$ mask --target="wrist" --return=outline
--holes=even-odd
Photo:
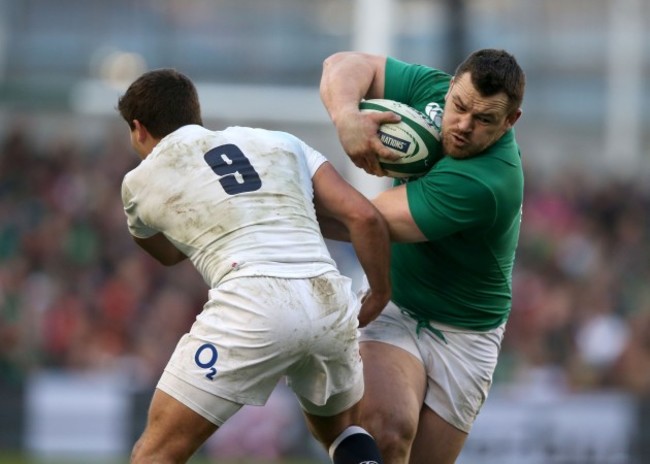
[[[391,287],[382,287],[380,288],[371,288],[370,294],[375,300],[387,302],[389,301],[392,295]]]
[[[336,128],[346,125],[348,120],[357,116],[360,112],[357,104],[347,104],[339,106],[339,108],[331,113],[331,119]]]

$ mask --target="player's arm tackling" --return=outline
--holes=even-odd
[[[143,249],[161,263],[166,266],[171,266],[184,260],[188,257],[177,249],[161,232],[148,238],[143,238],[133,237],[134,241]]]
[[[326,237],[340,240],[346,238],[342,226],[347,230],[347,236],[352,244],[370,285],[370,292],[363,301],[359,316],[359,324],[363,327],[377,317],[391,297],[391,287],[389,267],[390,262],[390,247],[388,227],[384,219],[372,203],[343,179],[329,162],[321,164],[313,177],[315,202],[317,213],[327,226],[322,229]]]

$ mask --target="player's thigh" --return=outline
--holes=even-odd
[[[456,460],[462,449],[468,434],[454,427],[444,420],[429,408],[425,406],[422,409],[420,416],[418,431],[411,449],[410,464],[453,464]]]
[[[364,368],[365,390],[362,402],[362,422],[379,441],[387,442],[412,440],[415,434],[426,389],[426,374],[421,361],[414,355],[402,348],[388,343],[375,341],[365,341],[359,344]]]
[[[139,462],[140,458],[146,457],[146,460],[167,459],[172,459],[180,461],[187,460],[218,428],[217,426],[160,389],[156,389],[150,406],[146,428],[134,451],[134,462]]]

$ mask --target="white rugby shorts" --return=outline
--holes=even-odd
[[[394,303],[390,302],[377,319],[361,330],[361,341],[379,341],[402,348],[417,358],[424,365],[428,379],[424,403],[447,422],[462,431],[469,432],[484,402],[487,398],[505,330],[505,323],[495,329],[485,332],[478,332],[437,323],[432,321],[430,325],[440,332],[444,339],[430,330],[422,327],[417,334],[417,321],[400,310]]]
[[[209,300],[188,333],[181,338],[157,387],[219,426],[245,404],[263,406],[281,378],[286,375],[287,383],[296,394],[304,410],[314,415],[327,416],[338,414],[358,402],[363,394],[363,373],[358,347],[358,300],[352,291],[350,278],[331,272],[316,277],[303,279],[263,277],[242,277],[227,281],[209,291]]]

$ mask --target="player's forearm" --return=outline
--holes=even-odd
[[[353,246],[360,264],[367,278],[371,289],[375,294],[390,296],[391,289],[390,274],[389,268],[390,264],[390,245],[388,229],[386,223],[380,215],[353,223],[349,227],[350,240]]]
[[[317,217],[322,235],[327,239],[339,241],[350,242],[350,235],[348,230],[344,223],[332,217],[322,215],[318,214]]]

